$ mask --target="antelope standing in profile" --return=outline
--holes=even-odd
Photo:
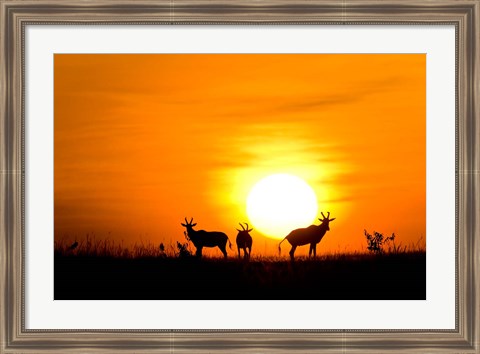
[[[329,219],[330,213],[329,211],[326,218],[322,211],[323,219],[319,219],[322,223],[319,225],[311,225],[305,228],[296,229],[290,232],[279,244],[279,253],[281,250],[280,246],[283,241],[288,240],[292,247],[289,253],[292,261],[294,260],[294,253],[297,247],[303,245],[310,244],[309,258],[313,252],[314,257],[316,257],[316,246],[322,239],[326,233],[326,232],[330,230],[329,223],[337,218]]]
[[[238,224],[241,226],[242,230],[236,229],[238,232],[237,236],[236,241],[238,252],[238,256],[240,259],[240,249],[243,249],[244,255],[244,259],[249,259],[250,257],[253,240],[249,232],[253,231],[253,229],[249,229],[249,225],[245,222],[246,228],[240,223]]]
[[[227,255],[226,248],[227,240],[231,250],[231,245],[230,241],[225,233],[216,231],[210,232],[203,230],[195,230],[192,228],[198,224],[194,223],[192,217],[189,223],[185,217],[186,224],[180,223],[187,229],[185,234],[188,240],[191,240],[196,248],[196,256],[201,258],[203,247],[218,247],[221,251],[226,259]]]

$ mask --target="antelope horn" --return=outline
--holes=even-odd
[[[239,224],[241,227],[244,232],[245,230],[244,226],[240,223]],[[239,231],[240,231],[240,230],[239,229]]]
[[[246,230],[250,229],[249,228],[248,223],[245,223],[246,227]]]
[[[193,216],[190,221],[190,224],[194,223],[193,222]]]
[[[323,212],[321,212],[322,215],[325,220],[325,216]]]
[[[185,221],[187,225],[188,223],[187,218],[185,216]]]
[[[330,213],[331,212],[327,212],[327,219],[329,219]]]

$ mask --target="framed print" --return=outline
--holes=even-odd
[[[478,115],[479,1],[393,2],[265,1],[253,5],[246,2],[98,2],[39,1],[35,3],[1,1],[2,132],[1,295],[1,351],[6,353],[66,351],[205,352],[352,351],[479,352],[478,213]]]
[[[426,300],[425,208],[426,204],[425,54],[54,54],[54,299],[62,300]],[[368,203],[349,200],[372,190],[368,182],[373,176],[379,199],[369,196]],[[346,127],[340,118],[360,112],[369,112]],[[386,230],[391,223],[397,224],[389,235],[363,229],[368,225]],[[350,209],[348,223],[340,223],[333,213]],[[324,257],[321,262],[313,260],[320,245]],[[412,215],[406,220],[392,216],[406,211]],[[137,88],[129,99],[125,86]],[[320,132],[315,132],[321,115],[324,122]],[[390,109],[390,120],[378,119]],[[111,114],[113,120],[101,123],[101,118]],[[375,151],[379,144],[385,147],[382,155]],[[313,244],[307,257],[303,246]],[[368,220],[373,215],[388,222]],[[409,105],[398,102],[402,94]],[[339,237],[327,237],[334,229]],[[398,83],[391,78],[393,66]],[[284,87],[269,86],[280,81]],[[361,230],[361,238],[351,237]]]

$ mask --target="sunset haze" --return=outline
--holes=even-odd
[[[239,221],[250,223],[246,209],[247,195],[257,182],[270,175],[283,173],[300,177],[315,191],[319,214],[329,212],[336,219],[318,247],[317,253],[365,250],[364,229],[397,235],[396,242],[406,245],[415,244],[425,247],[426,227],[426,56],[422,54],[93,54],[56,54],[54,58],[54,222],[55,240],[83,240],[87,235],[131,245],[135,243],[172,244],[177,241],[186,242],[181,224],[185,217],[193,217],[198,229],[224,231],[234,243]],[[252,256],[277,254],[277,240],[259,233],[254,227]],[[218,249],[205,253],[220,257]],[[300,255],[309,250],[298,249]]]

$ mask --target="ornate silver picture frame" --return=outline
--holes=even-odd
[[[76,1],[44,0],[34,1],[0,0],[0,68],[0,89],[2,101],[0,113],[0,177],[0,353],[51,352],[200,352],[331,352],[411,352],[480,353],[480,305],[479,258],[480,246],[479,200],[480,74],[480,0],[386,1],[363,0],[355,1],[263,1],[254,3],[247,1],[218,2],[202,1]],[[217,25],[308,25],[454,25],[456,33],[456,186],[457,193],[456,210],[456,325],[454,330],[321,330],[267,330],[263,329],[215,330],[190,329],[186,330],[32,330],[25,327],[25,228],[24,221],[25,199],[25,160],[25,28],[30,25],[53,25],[57,24],[111,25],[116,24],[160,24],[173,26],[182,24]]]

